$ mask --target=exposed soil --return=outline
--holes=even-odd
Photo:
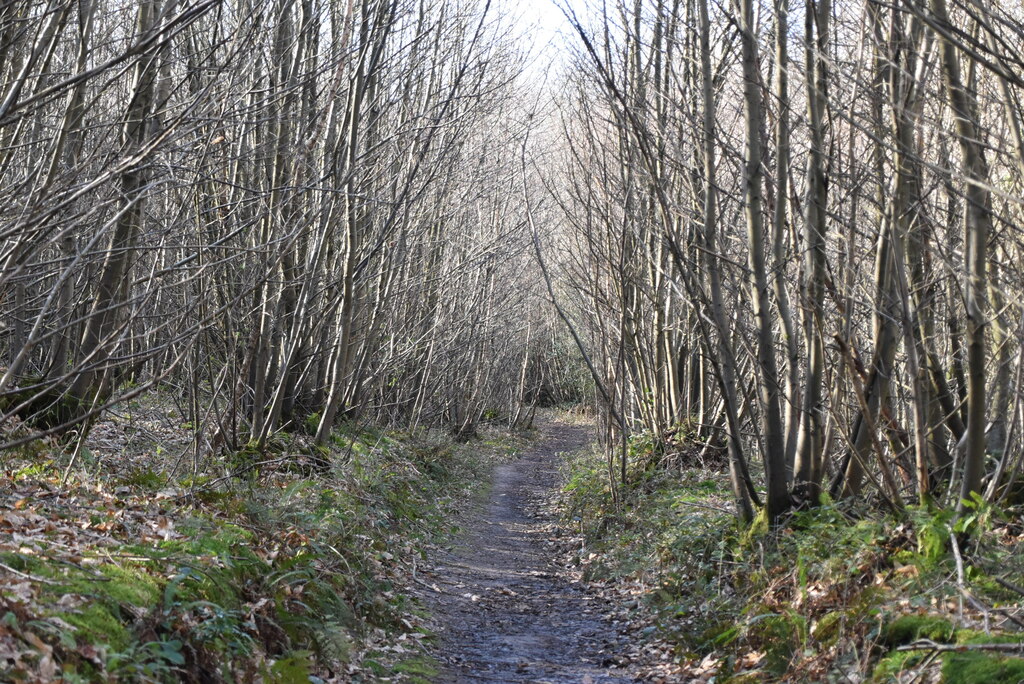
[[[438,682],[523,682],[544,683],[635,682],[635,673],[621,653],[624,638],[605,616],[605,601],[571,580],[557,562],[557,531],[550,504],[554,490],[560,482],[558,467],[563,453],[579,449],[590,440],[586,428],[555,423],[542,426],[542,438],[530,451],[513,462],[496,467],[490,496],[466,524],[466,531],[453,550],[438,554],[420,578],[425,599],[438,619],[441,642],[439,657],[445,668]]]

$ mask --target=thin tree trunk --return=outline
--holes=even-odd
[[[769,285],[765,255],[762,197],[763,189],[763,163],[761,137],[763,117],[760,83],[757,30],[752,0],[740,0],[741,59],[744,82],[745,147],[744,152],[744,212],[746,221],[749,259],[752,271],[750,286],[754,317],[756,322],[762,430],[764,435],[764,460],[767,489],[766,511],[768,520],[774,523],[789,506],[786,466],[785,433],[781,415],[780,388],[774,345],[774,337],[769,300]]]
[[[811,145],[808,159],[806,217],[808,267],[805,288],[805,305],[809,318],[807,329],[808,364],[805,375],[801,429],[794,470],[794,495],[800,501],[811,504],[817,503],[821,485],[825,424],[827,417],[823,388],[825,367],[823,302],[826,272],[826,235],[828,219],[828,184],[824,119],[828,96],[829,22],[831,11],[831,0],[808,0],[805,16],[806,63],[814,66],[807,76],[807,108]]]
[[[965,272],[964,295],[966,304],[967,388],[967,431],[964,440],[964,465],[959,507],[980,493],[984,465],[986,404],[985,371],[986,285],[987,241],[992,231],[992,210],[989,186],[989,169],[985,157],[975,97],[963,84],[956,47],[944,0],[930,0],[930,7],[936,23],[947,99],[954,115],[956,132],[961,152],[966,188],[966,207],[964,227],[964,262]]]

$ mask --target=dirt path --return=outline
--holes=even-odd
[[[424,596],[441,625],[440,658],[446,669],[439,682],[523,682],[563,684],[630,682],[635,679],[628,669],[615,667],[620,635],[603,617],[604,603],[567,579],[555,562],[556,548],[552,538],[554,522],[546,504],[558,483],[560,454],[578,449],[589,440],[585,428],[556,424],[543,425],[543,439],[519,460],[497,467],[490,496],[454,549],[435,558],[421,580],[433,589]]]

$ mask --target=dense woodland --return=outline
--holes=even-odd
[[[619,434],[645,430],[664,439],[689,424],[709,449],[727,447],[737,511],[746,520],[761,506],[773,521],[791,507],[817,503],[824,492],[836,498],[868,494],[890,508],[918,499],[952,506],[977,494],[994,501],[1012,496],[1020,464],[1019,230],[1023,160],[1019,102],[1021,17],[1015,8],[980,3],[808,4],[713,6],[699,1],[638,3],[611,11],[596,26],[577,21],[580,45],[563,110],[565,161],[548,184],[562,211],[563,285],[586,304],[575,310],[609,424]]]
[[[35,428],[8,444],[52,432],[81,434],[106,407],[152,389],[172,392],[193,425],[198,450],[231,449],[293,425],[312,426],[322,442],[339,419],[356,415],[393,423],[442,423],[467,436],[486,415],[518,424],[537,401],[579,399],[586,392],[563,321],[589,366],[610,444],[643,430],[663,441],[690,424],[710,450],[727,446],[739,513],[747,519],[762,505],[773,520],[792,505],[870,491],[896,507],[912,496],[954,503],[974,492],[995,500],[1009,495],[1020,464],[1018,223],[1024,153],[1018,104],[1021,24],[1014,8],[973,4],[706,6],[700,2],[639,2],[604,8],[604,15],[566,7],[578,35],[566,37],[575,52],[543,82],[524,66],[528,53],[495,9],[479,3],[325,2],[5,3],[3,9],[3,342],[6,364],[0,386],[5,418],[19,417]],[[750,473],[764,469],[763,494]]]
[[[539,52],[506,4],[461,0],[0,0],[0,445],[11,454],[40,441],[77,456],[95,424],[132,401],[170,407],[186,430],[196,471],[243,449],[262,452],[281,434],[301,433],[323,450],[343,424],[443,430],[463,442],[487,426],[526,427],[538,407],[589,403],[598,417],[610,498],[624,502],[632,467],[673,469],[690,462],[727,464],[733,509],[741,527],[758,520],[784,525],[793,512],[849,500],[881,516],[918,506],[955,512],[1019,504],[1024,453],[1024,13],[1018,5],[981,0],[901,0],[897,2],[634,0],[562,4],[566,27],[557,44]]]
[[[290,2],[200,3],[7,2],[3,5],[3,188],[4,416],[26,418],[40,432],[83,433],[104,408],[151,389],[173,393],[195,428],[196,448],[204,452],[232,449],[294,425],[311,425],[321,443],[340,419],[357,415],[393,423],[442,422],[468,435],[485,412],[499,412],[514,425],[540,391],[561,392],[559,354],[540,306],[524,226],[519,155],[527,119],[512,103],[524,86],[516,81],[523,56],[493,13],[475,2]]]

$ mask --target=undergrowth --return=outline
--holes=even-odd
[[[565,518],[579,530],[583,542],[573,557],[586,580],[610,592],[633,596],[650,626],[644,631],[672,654],[676,667],[667,677],[690,681],[743,682],[763,681],[990,682],[1015,684],[1024,680],[1024,649],[1020,618],[1024,573],[1024,534],[1019,511],[996,512],[976,503],[971,514],[955,524],[950,512],[911,506],[902,515],[885,514],[861,504],[823,500],[818,507],[793,513],[778,529],[769,529],[762,519],[744,527],[734,518],[727,472],[686,459],[665,459],[662,454],[645,454],[652,440],[634,440],[626,485],[616,484],[617,503],[613,503],[605,457],[595,452],[580,454],[571,464],[564,496]],[[974,543],[962,550],[962,581],[950,535],[969,531]],[[991,644],[1017,644],[1004,651]]]
[[[208,682],[426,681],[435,670],[417,644],[429,636],[418,607],[402,590],[427,544],[453,532],[450,511],[485,476],[487,458],[517,447],[507,437],[457,446],[441,435],[364,430],[337,432],[329,450],[314,450],[299,437],[280,437],[268,451],[236,454],[228,471],[196,472],[186,478],[171,478],[158,459],[139,460],[115,473],[101,467],[78,471],[61,487],[65,455],[35,451],[8,459],[0,486],[0,681],[93,681]]]

